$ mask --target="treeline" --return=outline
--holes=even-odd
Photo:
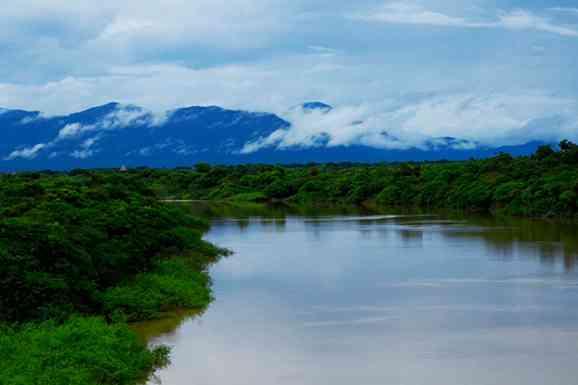
[[[578,145],[564,140],[556,151],[548,146],[541,146],[532,156],[515,158],[503,153],[488,159],[456,162],[419,163],[368,165],[331,164],[288,167],[261,165],[222,166],[197,165],[194,170],[147,170],[135,171],[135,177],[146,177],[159,195],[183,199],[229,200],[240,201],[280,201],[298,204],[333,205],[338,204],[377,204],[383,206],[433,208],[441,208],[482,212],[497,212],[509,215],[534,217],[553,216],[576,216],[578,212]]]
[[[180,208],[160,202],[156,193],[146,184],[146,178],[115,172],[76,172],[66,174],[44,173],[28,173],[0,176],[0,334],[0,384],[135,384],[155,366],[167,361],[167,350],[162,348],[152,351],[129,330],[126,322],[156,317],[166,311],[183,308],[203,308],[211,301],[210,280],[206,270],[208,265],[225,251],[202,240],[202,235],[208,228],[208,223],[192,216]]]

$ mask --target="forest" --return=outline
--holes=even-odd
[[[72,172],[67,174],[37,173],[3,175],[0,179],[0,318],[0,384],[134,384],[168,361],[168,350],[163,347],[150,350],[129,328],[127,322],[154,318],[176,309],[204,309],[212,299],[207,266],[226,252],[201,239],[209,224],[172,205],[162,203],[144,181],[129,175],[111,172]]]
[[[515,158],[503,153],[487,159],[452,162],[390,164],[315,164],[290,166],[268,165],[221,166],[204,164],[179,169],[73,170],[66,172],[44,171],[0,174],[0,315],[0,384],[44,385],[75,384],[129,385],[138,383],[152,371],[168,362],[168,348],[149,349],[129,328],[129,322],[156,318],[177,309],[204,309],[212,300],[208,266],[230,252],[202,240],[210,225],[206,219],[195,217],[181,205],[172,204],[170,200],[206,200],[242,204],[252,202],[302,206],[359,206],[393,208],[445,209],[513,216],[556,218],[575,218],[578,214],[578,145],[563,140],[556,149],[543,145],[531,156]]]
[[[527,217],[575,217],[578,213],[578,145],[568,141],[562,141],[557,149],[543,145],[531,156],[515,158],[502,152],[491,158],[458,162],[386,164],[313,164],[305,166],[242,165],[238,166],[213,166],[206,164],[197,164],[194,169],[135,171],[135,176],[148,178],[152,187],[159,195],[176,199],[215,200],[238,202],[279,202],[298,205],[360,205],[432,209],[444,209]]]

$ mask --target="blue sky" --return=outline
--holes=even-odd
[[[336,144],[356,141],[386,147],[391,144],[373,143],[384,129],[412,144],[433,136],[456,136],[489,144],[514,144],[532,139],[557,140],[563,137],[577,138],[578,125],[578,2],[566,0],[427,0],[393,1],[371,0],[284,0],[167,0],[162,2],[149,0],[74,2],[67,0],[9,0],[0,11],[0,56],[0,106],[12,108],[38,109],[50,114],[69,112],[113,100],[161,110],[190,105],[220,105],[224,107],[271,111],[287,115],[290,107],[307,100],[321,100],[338,107],[331,117],[314,116],[307,119],[292,116],[295,128],[284,144],[305,143],[321,130],[329,131]],[[364,124],[350,124],[363,119]]]

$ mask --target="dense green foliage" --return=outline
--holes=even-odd
[[[134,384],[148,374],[151,368],[161,366],[167,363],[166,348],[158,348],[151,351],[123,324],[110,325],[98,318],[73,318],[60,325],[50,320],[40,324],[29,324],[21,327],[16,330],[4,328],[0,333],[0,384],[21,385],[85,385],[89,384],[110,385],[127,385]]]
[[[103,293],[113,286],[126,285],[126,281],[163,266],[159,261],[166,257],[195,251],[196,269],[202,270],[220,251],[200,238],[208,226],[204,221],[194,218],[178,207],[161,203],[141,180],[114,173],[88,173],[75,175],[26,174],[2,177],[0,187],[0,280],[2,287],[10,288],[10,295],[0,296],[0,318],[9,321],[22,321],[39,319],[64,318],[73,313],[101,314],[104,310]],[[111,292],[106,296],[110,303]]]
[[[558,151],[546,146],[540,147],[533,156],[515,158],[505,153],[488,159],[459,162],[413,163],[394,165],[381,164],[371,165],[331,164],[288,167],[260,165],[247,165],[226,167],[201,165],[194,170],[167,170],[147,171],[156,191],[169,197],[184,199],[279,201],[301,204],[313,204],[322,205],[376,203],[383,206],[457,209],[471,211],[489,211],[520,216],[576,216],[578,212],[578,146],[563,140]]]
[[[169,311],[177,309],[185,309],[204,308],[211,300],[210,292],[206,289],[209,287],[209,278],[207,273],[193,269],[189,266],[190,262],[185,258],[175,258],[168,260],[160,261],[155,269],[150,273],[140,274],[132,280],[123,285],[113,287],[104,292],[102,298],[107,314],[119,314],[131,321],[135,321],[157,317],[161,311]]]
[[[211,300],[210,281],[205,268],[223,251],[201,239],[209,225],[176,206],[160,202],[154,191],[147,187],[144,178],[116,172],[90,172],[78,171],[67,174],[45,173],[28,173],[0,176],[0,320],[5,326],[0,327],[0,384],[133,384],[168,356],[166,349],[151,351],[134,336],[125,321],[148,319],[175,308],[204,308]]]

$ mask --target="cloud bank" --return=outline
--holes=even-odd
[[[91,124],[84,124],[77,122],[69,123],[60,128],[56,137],[52,140],[46,143],[39,143],[29,147],[19,148],[11,152],[4,160],[27,159],[34,159],[42,153],[47,152],[52,157],[61,155],[58,151],[58,146],[64,142],[81,138],[85,138],[81,143],[79,148],[69,153],[71,157],[79,159],[85,159],[92,156],[100,150],[96,147],[104,132],[123,129],[129,127],[154,127],[162,125],[166,120],[168,113],[160,114],[156,114],[150,111],[131,105],[122,105],[118,104],[112,112],[108,113],[103,119]]]
[[[575,101],[578,97],[578,78],[575,69],[578,49],[578,9],[568,0],[415,0],[401,1],[361,0],[354,2],[343,0],[232,0],[228,2],[211,0],[124,1],[102,0],[98,4],[60,0],[25,0],[2,4],[0,39],[3,63],[0,69],[0,107],[41,110],[50,115],[68,113],[115,100],[139,105],[156,112],[191,105],[217,105],[229,108],[276,112],[292,121],[294,129],[246,146],[246,152],[264,146],[367,144],[384,148],[423,144],[428,136],[456,136],[483,143],[518,142],[528,138],[574,136]],[[339,107],[328,116],[295,116],[287,109],[308,100],[322,100]],[[42,148],[31,148],[13,155],[34,157]]]
[[[278,149],[353,146],[359,145],[388,150],[401,150],[411,148],[429,149],[448,146],[457,149],[471,149],[479,146],[490,147],[525,144],[531,141],[557,142],[563,139],[578,140],[578,100],[536,92],[511,94],[493,93],[484,94],[464,93],[413,95],[356,105],[343,105],[328,109],[287,108],[278,115],[291,125],[287,128],[278,129],[268,136],[258,138],[248,143],[241,143],[240,154],[250,154],[265,149]],[[90,124],[71,122],[63,125],[54,139],[45,143],[37,143],[28,147],[14,149],[5,159],[33,159],[42,154],[60,155],[59,146],[73,140],[82,140],[78,148],[67,154],[75,158],[86,159],[99,152],[98,144],[107,132],[129,128],[154,127],[161,129],[172,111],[156,113],[133,105],[118,105],[113,112],[108,114],[100,121]],[[191,154],[192,147],[177,138],[170,141],[143,148],[137,154],[147,157],[157,150],[172,148],[178,153]]]
[[[565,138],[578,139],[578,100],[562,98],[539,93],[517,94],[496,94],[480,95],[464,93],[427,97],[417,97],[412,101],[391,100],[378,105],[364,105],[348,107],[338,107],[328,112],[322,111],[305,112],[297,108],[281,116],[291,123],[291,128],[278,130],[269,136],[248,144],[243,148],[243,153],[251,153],[264,148],[274,148],[364,145],[384,149],[405,149],[411,147],[424,148],[434,146],[441,139],[447,136],[463,140],[454,144],[455,149],[478,145],[492,146],[523,144],[533,140],[555,142]]]

